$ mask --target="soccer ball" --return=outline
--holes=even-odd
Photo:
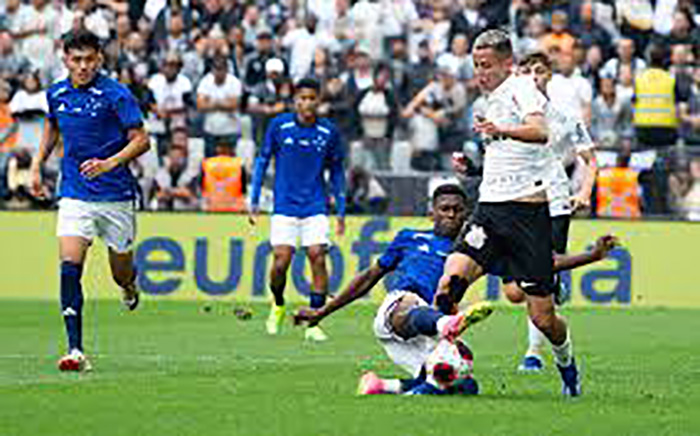
[[[462,340],[458,339],[451,341],[442,338],[438,343],[436,347],[426,360],[427,382],[441,389],[446,389],[451,387],[458,381],[471,377],[473,364],[473,355],[470,349]]]

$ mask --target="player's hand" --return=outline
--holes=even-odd
[[[592,251],[594,255],[597,259],[605,259],[612,250],[620,245],[619,239],[613,235],[605,235],[598,238],[595,243]]]
[[[338,215],[337,219],[336,232],[336,236],[340,237],[344,236],[345,232],[345,218]]]
[[[117,164],[114,160],[110,159],[90,159],[83,162],[80,166],[80,171],[82,175],[90,179],[95,178],[107,172],[111,171],[116,168]]]
[[[570,198],[572,210],[575,211],[582,209],[586,209],[590,207],[590,195],[586,195],[582,193],[578,193]]]
[[[302,307],[294,314],[293,319],[294,325],[301,325],[305,323],[310,327],[312,327],[316,325],[322,320],[323,316],[319,309],[314,309],[307,307]]]
[[[42,198],[44,193],[43,188],[41,169],[39,165],[33,164],[30,170],[30,187],[31,195],[37,198]]]
[[[259,214],[259,207],[257,206],[252,206],[249,208],[248,215],[248,221],[251,226],[255,226],[256,225]]]
[[[466,157],[464,153],[460,152],[453,152],[451,162],[454,171],[459,174],[466,174],[468,169],[468,162]]]
[[[479,119],[481,120],[475,122],[473,128],[475,132],[480,133],[486,135],[497,135],[501,133],[501,131],[494,123],[483,118]]]

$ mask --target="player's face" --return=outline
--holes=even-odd
[[[72,83],[77,86],[85,85],[92,81],[102,62],[102,54],[92,48],[85,48],[83,49],[72,49],[66,54],[64,60],[70,76]]]
[[[485,92],[490,92],[494,90],[510,75],[512,66],[512,57],[508,56],[500,56],[490,47],[485,49],[477,49],[473,51],[473,56],[475,75],[477,79],[480,89]]]
[[[319,101],[318,93],[314,89],[308,88],[302,88],[296,92],[294,99],[295,109],[300,116],[305,119],[310,119],[315,117]]]
[[[467,217],[465,201],[461,196],[453,194],[447,194],[439,197],[434,205],[432,214],[434,223],[435,233],[446,237],[454,238],[458,235],[464,224]]]
[[[520,67],[519,72],[522,75],[531,75],[535,82],[537,87],[542,93],[546,94],[547,83],[551,80],[552,74],[551,70],[545,65],[541,63],[536,63],[534,64]]]

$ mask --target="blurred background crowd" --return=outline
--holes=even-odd
[[[421,214],[430,187],[454,177],[449,160],[453,152],[465,152],[469,162],[468,175],[460,181],[476,196],[483,150],[479,138],[471,133],[472,113],[483,102],[473,78],[470,45],[481,30],[494,27],[508,28],[519,56],[538,49],[550,55],[556,70],[549,93],[555,103],[583,116],[597,145],[597,161],[602,170],[589,215],[622,217],[661,216],[700,221],[700,6],[691,0],[280,0],[3,0],[0,5],[0,198],[6,208],[52,208],[51,185],[46,199],[32,198],[27,189],[29,161],[38,148],[46,111],[45,88],[66,75],[61,58],[61,36],[72,29],[86,28],[104,40],[105,72],[128,86],[140,102],[155,147],[131,167],[139,179],[140,207],[149,210],[241,210],[253,160],[269,119],[292,108],[292,85],[299,77],[316,77],[322,85],[321,115],[332,118],[342,132],[348,151],[348,197],[352,213]],[[46,178],[57,184],[57,156],[46,167]],[[576,184],[578,163],[572,157],[568,167]],[[221,162],[235,169],[221,174]]]

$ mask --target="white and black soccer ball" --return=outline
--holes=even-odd
[[[450,387],[458,381],[471,377],[473,365],[473,354],[465,342],[458,338],[453,341],[441,338],[436,347],[426,360],[427,382],[441,389],[445,389]]]

